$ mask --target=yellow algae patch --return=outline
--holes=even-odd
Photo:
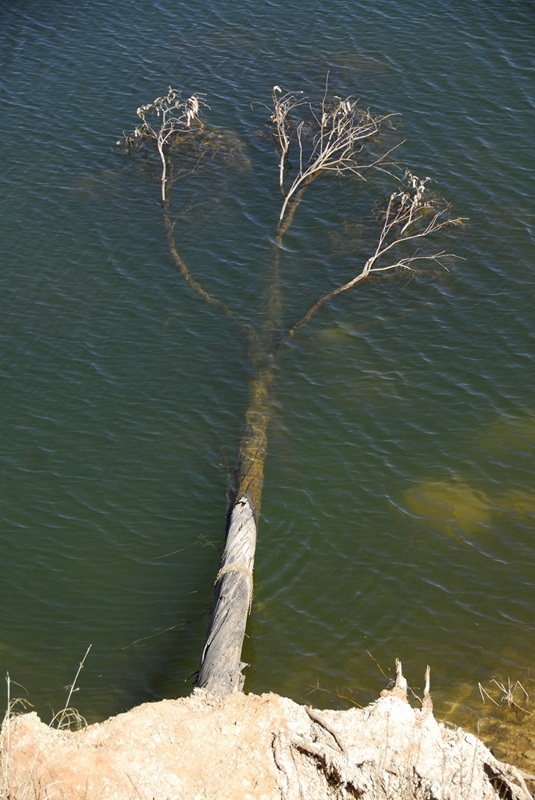
[[[425,521],[430,522],[443,533],[450,536],[455,536],[460,533],[470,536],[478,532],[481,526],[489,526],[491,519],[491,511],[486,496],[465,483],[449,481],[426,481],[413,486],[405,492],[403,498],[406,509],[411,515]]]
[[[521,450],[528,451],[535,450],[535,413],[529,412],[523,415],[515,417],[502,417],[498,419],[481,435],[480,442],[483,447],[491,453],[498,455],[513,450]]]
[[[501,512],[509,513],[524,519],[535,517],[535,492],[531,491],[515,490],[511,490],[499,496],[495,500],[496,510],[499,514]]]
[[[322,342],[327,343],[331,343],[342,342],[346,340],[358,338],[359,334],[355,327],[347,323],[339,323],[331,326],[322,328],[317,334],[317,338]]]

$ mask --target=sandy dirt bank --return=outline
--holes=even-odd
[[[402,683],[366,708],[341,711],[315,710],[271,693],[260,696],[235,693],[218,700],[198,689],[189,698],[146,704],[76,732],[54,729],[42,723],[35,712],[12,717],[4,723],[2,735],[3,775],[3,798],[10,800],[194,800],[339,800],[359,798],[366,800],[498,800],[529,800],[529,776],[495,758],[479,739],[467,732],[436,722],[429,695],[417,709],[408,704]]]

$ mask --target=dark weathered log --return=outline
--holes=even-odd
[[[257,529],[253,506],[248,496],[244,495],[234,505],[230,519],[226,543],[216,581],[216,590],[210,628],[202,656],[197,685],[206,689],[215,696],[222,696],[242,689],[244,678],[241,671],[245,664],[241,662],[241,653],[247,619],[252,599],[253,585],[253,571]]]

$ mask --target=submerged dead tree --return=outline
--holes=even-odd
[[[452,218],[448,204],[429,190],[430,178],[421,179],[390,160],[395,147],[386,147],[384,133],[392,124],[392,115],[374,115],[352,98],[329,98],[327,88],[320,103],[315,106],[299,92],[284,92],[275,85],[269,110],[273,138],[279,151],[278,172],[282,198],[275,238],[273,267],[265,320],[258,328],[241,318],[229,304],[211,294],[191,273],[178,248],[170,197],[185,158],[193,171],[211,145],[211,130],[201,119],[202,108],[208,108],[201,95],[194,94],[186,99],[170,86],[168,93],[137,109],[140,123],[131,135],[125,135],[120,143],[131,153],[149,147],[157,152],[160,167],[161,205],[169,251],[180,275],[200,298],[239,326],[247,346],[247,356],[254,375],[249,384],[249,400],[239,448],[235,490],[227,517],[226,542],[217,579],[211,623],[201,659],[197,684],[219,697],[243,688],[241,653],[253,590],[253,567],[260,510],[275,369],[285,345],[327,303],[369,278],[386,272],[412,270],[425,261],[442,262],[452,255],[442,250],[429,253],[421,248],[430,236],[450,225],[458,225],[462,219]],[[283,302],[280,277],[280,257],[283,242],[305,193],[316,180],[334,175],[365,179],[365,175],[377,171],[388,174],[397,186],[376,209],[378,241],[363,264],[357,266],[354,276],[315,300],[306,313],[284,330],[282,326]],[[289,157],[298,167],[288,176]]]

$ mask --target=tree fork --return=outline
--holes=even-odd
[[[449,225],[460,225],[464,220],[450,218],[449,205],[429,192],[426,186],[430,178],[421,179],[406,170],[401,189],[392,192],[385,206],[376,209],[382,225],[375,250],[353,277],[320,297],[294,325],[282,330],[282,302],[280,268],[280,254],[283,237],[291,226],[305,190],[321,175],[351,175],[364,179],[365,171],[376,169],[393,176],[392,163],[387,160],[400,143],[377,155],[367,152],[363,145],[376,138],[392,115],[374,117],[351,98],[327,102],[327,83],[320,109],[316,109],[299,93],[285,93],[276,85],[272,93],[275,140],[280,148],[279,183],[284,198],[278,221],[267,320],[258,328],[240,317],[231,307],[208,292],[193,276],[177,250],[170,208],[171,191],[174,180],[167,150],[176,135],[184,136],[186,146],[192,126],[202,133],[199,111],[206,104],[197,93],[182,101],[180,93],[170,87],[167,95],[137,109],[141,123],[132,136],[122,137],[128,153],[136,142],[154,142],[161,162],[161,204],[170,254],[181,276],[198,296],[240,327],[248,343],[248,360],[256,375],[249,383],[249,400],[240,444],[235,496],[227,516],[226,539],[216,586],[210,626],[202,655],[197,684],[218,697],[243,689],[241,652],[253,591],[253,570],[267,446],[267,429],[272,413],[271,388],[275,376],[276,360],[282,348],[326,304],[340,294],[353,289],[372,274],[396,270],[414,270],[414,264],[431,261],[445,267],[442,260],[453,255],[442,251],[426,254],[420,251],[421,240]],[[300,166],[290,186],[285,190],[285,167],[291,148],[297,151],[292,161]],[[290,114],[298,108],[309,111],[308,124]]]

